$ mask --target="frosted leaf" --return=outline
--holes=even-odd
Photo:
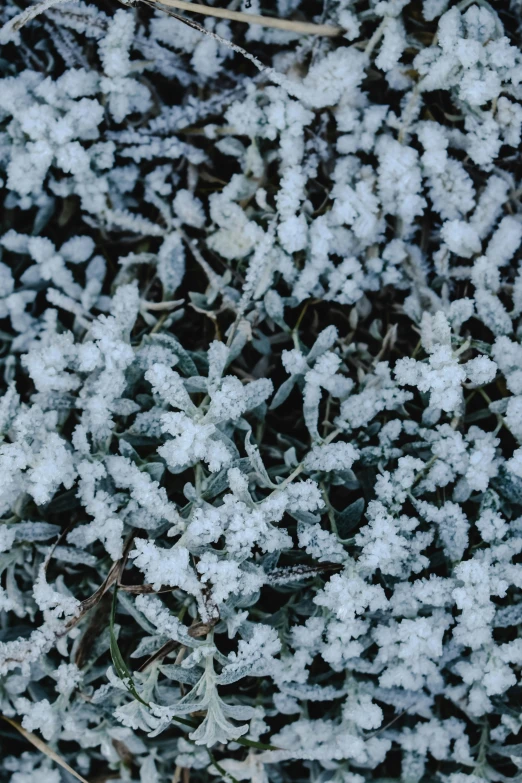
[[[171,233],[163,242],[158,252],[158,275],[162,283],[164,290],[167,296],[173,294],[177,290],[181,283],[185,272],[185,253],[181,238],[177,233]]]
[[[173,407],[177,408],[187,413],[195,413],[196,408],[184,386],[182,378],[177,372],[162,364],[156,363],[145,373],[145,377],[151,384],[156,394],[163,400]]]
[[[258,623],[253,627],[251,637],[247,640],[239,640],[237,652],[232,652],[228,655],[226,663],[217,679],[218,684],[229,684],[247,676],[261,677],[274,675],[277,670],[278,661],[274,658],[281,650],[281,643],[276,631],[269,626]]]
[[[480,253],[481,247],[480,237],[472,225],[458,220],[452,220],[445,223],[442,228],[441,233],[442,237],[452,252],[461,257],[469,259],[472,255]]]
[[[479,356],[471,360],[464,365],[468,379],[474,384],[479,385],[483,385],[491,382],[495,377],[497,370],[496,364],[487,357],[483,356]]]
[[[199,199],[194,196],[189,190],[181,189],[176,192],[173,204],[174,212],[181,221],[183,223],[200,229],[204,225],[205,217],[203,207]]]
[[[229,350],[224,343],[218,341],[214,341],[209,345],[208,356],[209,367],[208,376],[208,381],[209,391],[212,392],[217,389],[219,382],[222,377],[229,358]]]
[[[197,646],[201,643],[189,635],[186,626],[174,615],[169,610],[157,596],[139,595],[136,599],[136,606],[160,633],[165,635],[172,639],[190,647]]]
[[[15,529],[4,524],[5,525],[0,526],[0,552],[7,552],[10,550],[15,538]]]
[[[206,711],[206,716],[198,728],[188,736],[197,744],[211,747],[218,742],[226,743],[243,735],[248,731],[248,725],[235,726],[229,719],[244,720],[252,716],[253,708],[227,705],[219,696],[216,687],[216,676],[214,672],[212,654],[206,658],[204,674],[191,691],[178,702],[170,707],[162,707],[152,704],[152,713],[159,718],[159,728],[150,734],[153,736],[168,725],[173,715],[185,715],[202,710]]]
[[[62,245],[60,249],[60,254],[68,261],[76,264],[84,262],[90,258],[94,251],[95,245],[91,237],[87,236],[78,236],[69,240]]]
[[[201,424],[191,419],[183,413],[168,413],[161,417],[163,431],[170,434],[172,438],[159,447],[158,452],[166,461],[168,466],[174,470],[199,460],[204,460],[212,472],[217,472],[231,463],[233,456],[231,452],[224,443],[212,437],[216,432],[215,424]]]
[[[152,541],[136,538],[134,542],[135,548],[130,553],[129,557],[134,560],[136,566],[143,571],[146,580],[152,584],[154,590],[159,590],[163,585],[172,586],[178,586],[195,595],[199,594],[199,585],[196,577],[189,563],[189,551],[183,547],[175,546],[169,549],[158,548]]]
[[[182,524],[179,515],[174,505],[169,502],[165,488],[159,487],[158,482],[152,480],[146,472],[141,471],[127,459],[123,457],[113,456],[107,458],[106,463],[109,472],[117,486],[129,489],[131,497],[151,515],[158,521],[165,519],[174,525]]]

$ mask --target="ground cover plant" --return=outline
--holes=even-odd
[[[194,27],[177,7],[84,0],[28,5],[22,0],[6,0],[0,11],[0,348],[1,378],[0,417],[0,780],[15,783],[191,782],[316,783],[522,782],[522,637],[522,305],[521,242],[522,8],[519,1],[381,0],[246,0],[214,4],[226,17],[198,16]],[[267,26],[228,19],[228,11],[265,16]],[[303,33],[302,22],[324,26],[314,34]],[[268,26],[272,19],[290,20],[287,30]]]

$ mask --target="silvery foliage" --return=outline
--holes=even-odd
[[[0,297],[3,385],[0,403],[0,711],[43,739],[83,776],[147,783],[208,779],[353,783],[379,781],[472,783],[522,780],[520,689],[522,602],[522,275],[517,262],[522,230],[516,149],[521,141],[522,58],[517,42],[520,2],[345,0],[300,9],[347,31],[340,39],[316,38],[208,18],[205,29],[242,44],[275,70],[259,74],[226,45],[159,12],[80,0],[51,7],[13,37],[2,32],[0,95],[0,160],[3,213]],[[48,756],[14,743],[1,756],[2,781],[56,783],[65,779]],[[300,13],[298,2],[253,3],[243,9],[287,17]],[[20,10],[13,0],[0,9],[2,24]]]

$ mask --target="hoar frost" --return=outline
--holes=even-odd
[[[520,698],[522,590],[522,212],[518,154],[522,125],[520,0],[457,2],[453,0],[341,0],[336,4],[244,2],[242,12],[340,26],[341,36],[315,36],[210,17],[202,20],[206,34],[160,11],[87,2],[44,2],[19,30],[15,0],[0,8],[0,192],[3,220],[0,236],[0,714],[47,743],[46,753],[13,740],[0,759],[0,777],[13,783],[61,783],[60,757],[83,779],[151,783],[230,781],[318,783],[517,781],[520,777]],[[268,68],[259,72],[225,41],[238,42]]]

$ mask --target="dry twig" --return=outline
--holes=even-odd
[[[208,6],[183,0],[161,0],[161,5],[192,13],[251,24],[254,24],[295,33],[334,37],[343,34],[343,29],[335,26],[268,17],[256,14],[249,14],[242,12]],[[119,0],[126,5],[134,4],[123,0]]]

